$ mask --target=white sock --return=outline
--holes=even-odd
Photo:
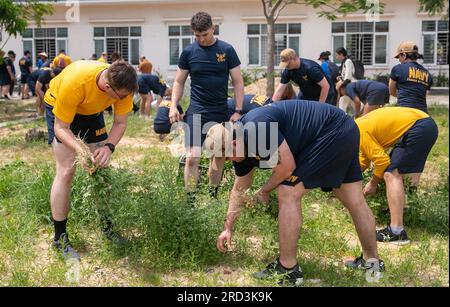
[[[397,227],[395,227],[391,225],[390,227],[392,232],[396,235],[399,235],[404,229],[404,227],[403,226]]]

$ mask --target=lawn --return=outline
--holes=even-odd
[[[68,277],[68,265],[49,247],[53,234],[53,228],[50,218],[49,191],[54,174],[54,165],[50,148],[43,142],[26,143],[24,136],[28,129],[37,127],[45,131],[45,122],[41,120],[0,128],[0,286],[273,286],[271,281],[257,281],[250,276],[278,254],[277,211],[275,194],[268,207],[259,206],[245,211],[236,225],[232,251],[224,255],[215,250],[215,241],[222,228],[233,177],[230,165],[228,165],[218,199],[209,198],[204,179],[200,187],[200,193],[194,208],[186,203],[176,158],[171,157],[165,143],[161,143],[152,131],[150,122],[131,116],[125,138],[114,155],[113,167],[91,177],[79,170],[73,183],[72,206],[68,227],[73,246],[81,252],[82,258],[78,282]],[[349,214],[335,198],[320,191],[312,191],[303,202],[304,223],[299,241],[298,258],[305,275],[304,286],[449,286],[449,208],[448,203],[449,117],[447,108],[433,107],[431,112],[440,128],[439,139],[429,158],[418,194],[408,195],[405,216],[406,229],[413,243],[403,248],[380,243],[379,250],[387,269],[379,283],[369,283],[361,272],[348,271],[342,265],[342,259],[347,256],[359,256],[360,248]],[[117,227],[130,243],[125,246],[114,246],[104,239],[100,230],[97,208],[107,204]],[[386,207],[385,192],[382,188],[377,196],[368,200],[381,228],[389,220],[382,209]],[[259,170],[254,186],[255,190],[271,173]]]

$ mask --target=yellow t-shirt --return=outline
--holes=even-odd
[[[53,67],[59,67],[60,59],[62,58],[64,59],[65,67],[60,67],[63,68],[64,68],[71,64],[72,62],[71,58],[69,56],[62,53],[55,57],[52,63]]]
[[[133,99],[131,95],[121,100],[112,98],[105,92],[100,89],[97,84],[97,78],[101,72],[107,69],[111,65],[94,61],[77,61],[65,69],[57,76],[51,80],[49,87],[44,98],[45,102],[54,107],[53,112],[57,118],[66,123],[71,123],[76,114],[87,115],[93,115],[101,112],[110,106],[114,105],[114,113],[117,115],[124,115],[130,112],[133,106]]]
[[[97,61],[101,62],[102,63],[107,63],[107,61],[102,57],[100,57],[100,59],[99,57]]]
[[[405,107],[385,107],[371,112],[364,116],[355,120],[360,130],[360,164],[362,169],[367,169],[372,161],[374,165],[374,175],[379,178],[383,178],[384,171],[390,164],[390,158],[385,149],[393,147],[397,142],[418,120],[429,117],[426,113],[417,109]]]

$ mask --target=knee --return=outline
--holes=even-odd
[[[284,188],[284,187],[278,190],[278,201],[280,206],[284,205],[293,204],[299,204],[302,196],[300,192],[293,188]]]
[[[384,175],[384,179],[387,185],[388,184],[391,182],[396,181],[397,181],[402,179],[401,175],[396,172],[385,172]]]
[[[200,159],[195,157],[187,157],[186,160],[186,166],[191,168],[196,167],[200,166],[199,165],[199,163]]]
[[[57,174],[57,178],[61,181],[65,183],[70,184],[75,174],[75,167],[62,167],[58,169]]]

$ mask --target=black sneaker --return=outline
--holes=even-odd
[[[386,228],[379,230],[378,229],[376,235],[378,243],[379,242],[385,242],[397,245],[405,245],[410,243],[410,241],[408,238],[406,231],[404,230],[399,234],[397,235],[393,233],[390,226],[387,226]]]
[[[112,230],[106,230],[108,231],[104,231],[104,234],[107,239],[112,243],[117,246],[122,247],[126,246],[128,244],[128,240],[122,236],[118,233]]]
[[[346,261],[345,263],[345,267],[353,269],[370,270],[372,270],[378,272],[384,272],[385,270],[385,265],[383,260],[379,259],[379,261],[374,263],[375,262],[371,262],[367,263],[364,259],[362,254],[361,256],[356,258],[357,259]]]
[[[73,259],[80,261],[80,257],[76,250],[71,246],[70,242],[66,233],[62,233],[59,239],[60,240],[53,240],[52,247],[56,249],[57,251],[61,253],[62,257],[66,260]]]
[[[286,270],[281,264],[278,257],[278,259],[268,265],[264,270],[253,274],[253,278],[259,279],[280,278],[277,283],[280,285],[287,285],[298,286],[303,283],[303,273],[300,267],[297,263],[294,268],[290,270]]]

